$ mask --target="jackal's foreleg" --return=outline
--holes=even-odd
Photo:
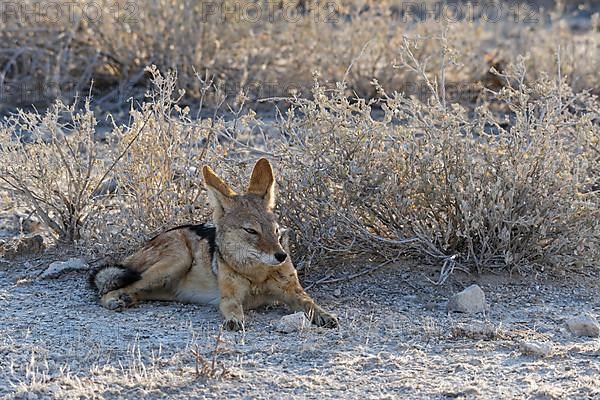
[[[334,328],[338,326],[338,320],[336,316],[329,313],[321,308],[305,291],[300,284],[295,271],[289,273],[282,281],[278,281],[271,290],[276,299],[286,304],[291,309],[296,312],[303,311],[311,321],[316,325],[330,328]]]
[[[224,318],[223,327],[228,330],[238,331],[244,329],[244,301],[249,292],[249,287],[246,282],[241,280],[232,278],[229,274],[220,272],[219,279],[220,299],[219,308]]]

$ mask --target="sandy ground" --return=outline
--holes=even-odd
[[[598,270],[566,279],[524,280],[518,277],[454,275],[444,286],[435,286],[425,279],[424,267],[397,264],[351,281],[315,286],[309,291],[326,308],[338,314],[342,326],[334,331],[313,327],[285,335],[276,331],[278,320],[289,311],[279,306],[249,313],[246,333],[224,332],[215,353],[221,317],[215,307],[172,303],[147,303],[119,313],[103,309],[87,285],[85,271],[69,272],[51,280],[37,277],[51,261],[67,258],[56,254],[42,258],[0,263],[0,397],[9,399],[76,398],[247,398],[268,399],[313,398],[325,399],[408,398],[446,399],[457,398],[525,398],[529,399],[600,398],[600,339],[573,337],[565,327],[564,319],[585,311],[599,317]],[[445,309],[448,297],[476,281],[485,291],[490,310],[484,315],[449,314]],[[546,357],[526,355],[519,349],[522,340],[549,344],[553,351]],[[470,335],[459,328],[484,320],[492,327],[492,334]],[[356,271],[338,269],[338,278]],[[207,364],[195,356],[196,351]]]

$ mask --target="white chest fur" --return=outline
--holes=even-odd
[[[211,291],[206,291],[198,290],[198,288],[192,287],[181,287],[177,292],[177,300],[186,303],[205,304],[218,305],[220,300],[220,293],[218,289]]]
[[[177,288],[176,295],[178,301],[189,303],[206,304],[211,304],[215,305],[219,303],[220,298],[220,294],[218,286],[217,277],[212,272],[210,263],[195,263]]]

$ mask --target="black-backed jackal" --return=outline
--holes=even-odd
[[[218,305],[225,319],[224,328],[238,331],[244,327],[244,310],[279,301],[285,303],[294,311],[303,311],[317,326],[336,327],[338,323],[337,318],[319,307],[303,289],[298,280],[297,273],[291,261],[285,233],[279,227],[273,209],[275,204],[274,177],[269,160],[262,158],[255,164],[246,194],[237,194],[206,165],[202,170],[213,208],[213,225],[207,224],[182,226],[164,232],[153,238],[140,250],[124,259],[118,265],[104,266],[94,271],[89,278],[101,297],[101,304],[108,309],[120,310],[143,300],[161,300]]]

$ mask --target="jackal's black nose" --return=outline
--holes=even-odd
[[[275,257],[277,261],[282,262],[286,260],[287,256],[287,254],[285,253],[275,253],[274,256]]]

